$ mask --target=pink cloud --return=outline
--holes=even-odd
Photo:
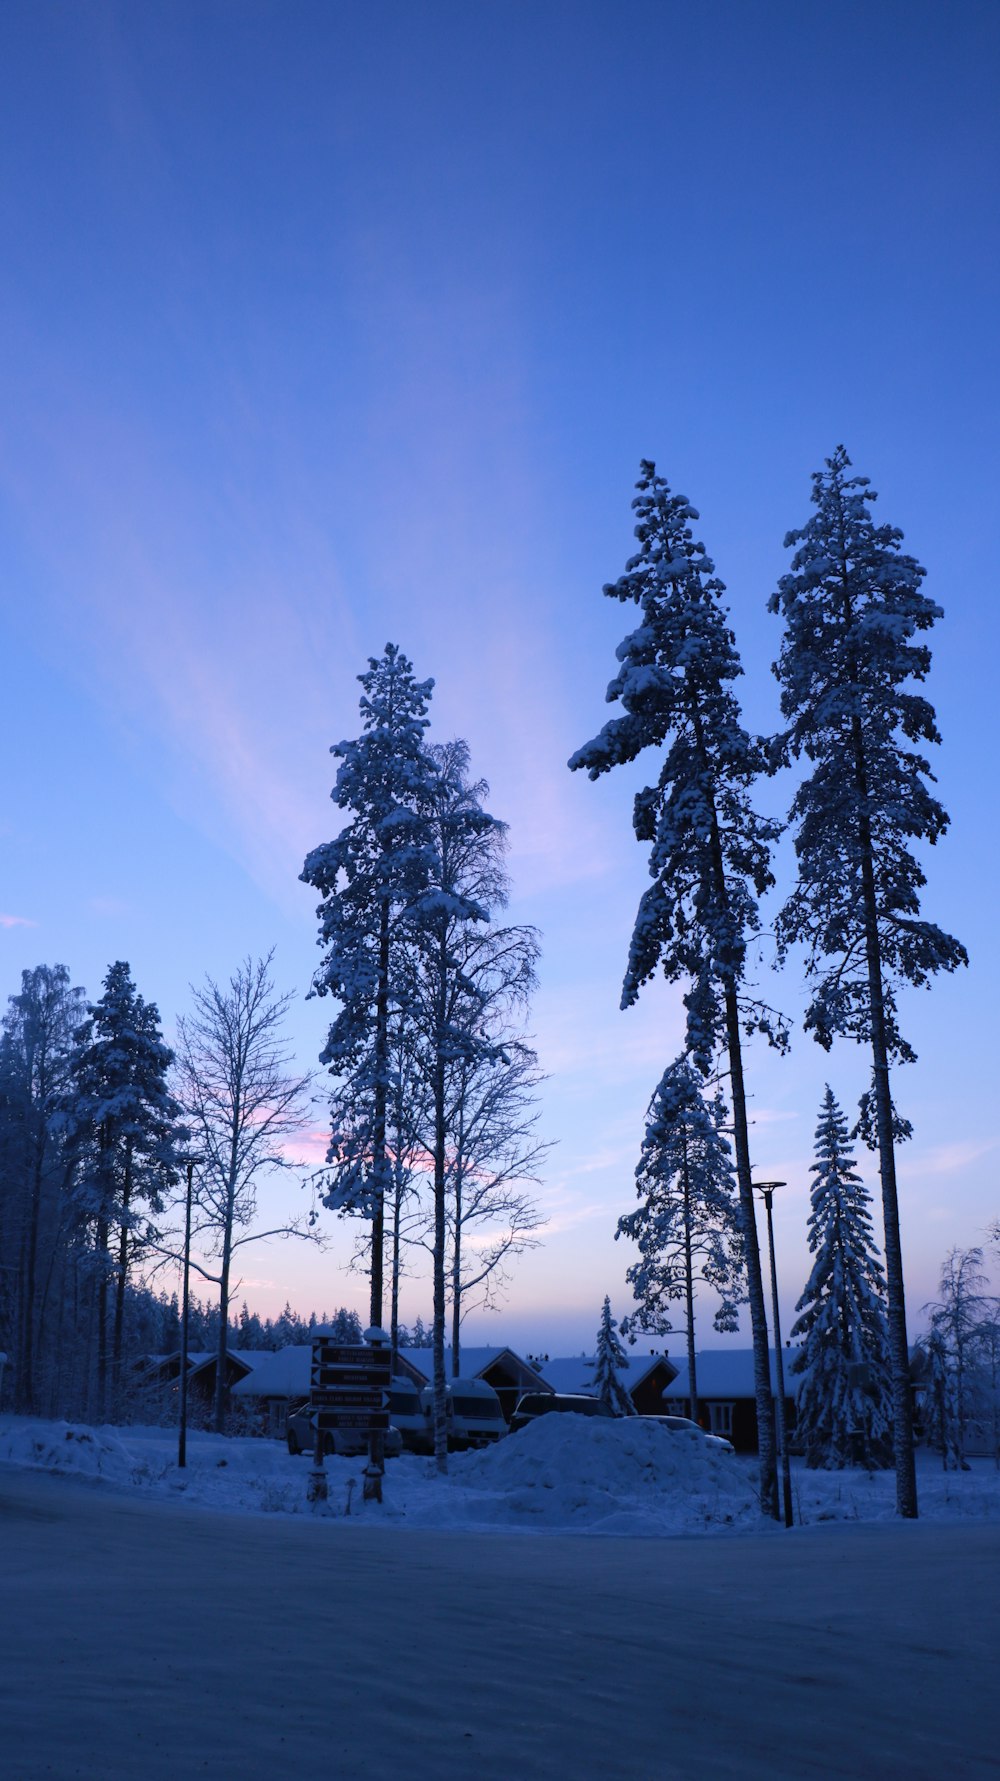
[[[19,927],[37,927],[37,922],[31,919],[20,916],[0,913],[0,927],[7,929]]]

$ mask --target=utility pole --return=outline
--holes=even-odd
[[[186,1446],[187,1424],[189,1308],[189,1284],[193,1173],[196,1159],[189,1156],[186,1161],[186,1192],[181,1323],[180,1382],[180,1414],[178,1440],[178,1469],[186,1468]]]

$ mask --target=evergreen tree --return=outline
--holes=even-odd
[[[76,1195],[92,1229],[97,1271],[97,1409],[103,1415],[107,1410],[107,1299],[109,1280],[113,1274],[115,1289],[112,1340],[112,1364],[116,1393],[120,1384],[125,1296],[130,1268],[139,1249],[156,1235],[147,1218],[163,1211],[164,1193],[177,1179],[178,1146],[187,1135],[180,1123],[181,1109],[166,1085],[173,1054],[162,1040],[157,1006],[144,1000],[135,989],[128,962],[118,961],[108,971],[101,1000],[88,1006],[88,1018],[77,1031],[74,1056],[71,1131],[79,1160]],[[116,1253],[112,1262],[108,1251],[112,1232],[116,1231]],[[146,1210],[147,1226],[142,1226],[142,1206]]]
[[[69,1193],[73,1158],[65,1140],[65,1109],[71,1077],[75,1032],[85,1013],[84,991],[71,987],[67,967],[42,965],[22,972],[20,993],[11,997],[0,1040],[0,1233],[3,1254],[11,1259],[0,1272],[0,1345],[12,1355],[18,1410],[32,1415],[40,1408],[36,1370],[53,1292],[60,1291],[73,1222]]]
[[[801,1313],[791,1332],[803,1342],[792,1369],[803,1376],[797,1402],[796,1428],[810,1466],[837,1468],[860,1462],[869,1467],[887,1464],[891,1448],[892,1398],[885,1311],[885,1278],[873,1244],[870,1198],[856,1172],[845,1115],[827,1085],[817,1128],[808,1244],[815,1259],[808,1283],[795,1309]]]
[[[338,1145],[341,1133],[334,1131],[330,1157],[335,1169],[330,1203],[371,1218],[370,1317],[373,1326],[383,1322],[384,1207],[393,1185],[387,1142],[387,1116],[391,1079],[389,1050],[391,1013],[398,970],[400,919],[426,883],[428,866],[426,811],[436,775],[423,741],[433,681],[417,682],[410,663],[396,646],[388,643],[381,659],[370,658],[368,670],[360,676],[362,735],[331,747],[340,764],[331,797],[350,817],[337,837],[310,853],[300,877],[322,893],[317,913],[324,958],[313,979],[313,993],[333,996],[341,1003],[320,1059],[336,1078],[351,1080],[354,1118],[346,1150]]]
[[[698,1074],[683,1056],[668,1067],[651,1102],[636,1180],[640,1209],[619,1219],[615,1235],[627,1237],[638,1245],[641,1259],[628,1268],[626,1277],[639,1307],[620,1326],[632,1341],[639,1330],[663,1334],[671,1330],[670,1305],[681,1300],[688,1361],[691,1418],[698,1419],[695,1325],[696,1285],[703,1281],[721,1296],[713,1321],[717,1331],[732,1332],[736,1329],[744,1269],[744,1246],[730,1145],[723,1133],[726,1112],[720,1095],[707,1100]]]
[[[590,1363],[593,1373],[593,1384],[597,1397],[610,1406],[616,1416],[627,1416],[637,1414],[621,1375],[628,1370],[628,1358],[618,1334],[618,1324],[611,1314],[610,1301],[606,1295],[603,1305],[594,1361]]]
[[[873,1063],[872,1088],[863,1098],[859,1130],[878,1151],[883,1205],[898,1511],[909,1518],[918,1514],[894,1141],[909,1130],[894,1115],[889,1065],[915,1057],[897,1022],[897,991],[902,984],[927,985],[934,973],[967,962],[964,947],[918,913],[925,875],[911,848],[915,841],[935,842],[948,826],[946,811],[927,789],[932,772],[920,746],[940,741],[932,706],[910,686],[926,679],[931,653],[917,635],[928,631],[942,610],[921,592],[924,569],[900,549],[901,532],[873,521],[868,480],[849,476],[850,460],[841,446],[813,478],[814,515],[784,540],[796,553],[769,606],[784,618],[785,633],[776,670],[787,729],[775,747],[774,762],[805,757],[810,770],[791,803],[799,879],[777,922],[780,955],[801,944],[814,990],[805,1025],[827,1050],[839,1034],[870,1047]]]
[[[625,1008],[656,973],[686,984],[687,1052],[707,1076],[720,1047],[728,1059],[737,1176],[745,1249],[760,1450],[761,1500],[771,1514],[778,1516],[775,1425],[770,1379],[765,1301],[755,1220],[742,1051],[744,1030],[762,1029],[779,1044],[785,1042],[781,1023],[746,993],[747,941],[759,928],[757,899],[773,882],[768,856],[780,827],[754,812],[749,790],[764,765],[762,748],[743,729],[732,684],[742,671],[714,566],[690,528],[698,515],[684,497],[673,495],[651,462],[643,461],[636,500],[638,550],[621,578],[603,589],[611,598],[639,604],[642,623],[618,646],[619,667],[606,696],[625,710],[570,759],[570,769],[586,769],[592,779],[652,747],[666,749],[656,783],[637,793],[633,821],[637,839],[651,845],[649,868],[652,883],[640,900],[621,1000]]]

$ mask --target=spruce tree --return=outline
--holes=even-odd
[[[848,1036],[871,1049],[872,1087],[863,1097],[859,1130],[878,1151],[884,1218],[898,1512],[912,1518],[918,1514],[894,1142],[909,1130],[895,1115],[890,1084],[890,1064],[914,1060],[914,1052],[898,1025],[897,994],[903,984],[928,985],[934,973],[968,962],[962,944],[919,915],[925,876],[912,844],[937,841],[948,825],[947,814],[926,784],[933,776],[921,747],[940,741],[933,708],[911,685],[927,679],[931,651],[919,638],[942,612],[920,589],[926,571],[900,548],[902,533],[874,521],[868,479],[849,476],[850,460],[841,446],[813,478],[814,516],[784,541],[796,554],[769,605],[786,623],[776,670],[787,729],[775,744],[774,763],[805,757],[809,770],[791,805],[799,879],[776,924],[780,954],[802,945],[813,993],[804,1024],[827,1050],[837,1036]]]
[[[652,463],[643,460],[635,507],[639,550],[605,595],[641,607],[641,624],[618,646],[619,667],[606,696],[625,710],[571,758],[569,765],[596,777],[652,747],[666,749],[656,781],[636,795],[633,822],[637,840],[650,844],[650,885],[639,904],[621,1002],[627,1008],[655,973],[686,984],[687,1050],[696,1066],[708,1076],[720,1048],[728,1061],[738,1187],[745,1249],[760,1453],[761,1502],[778,1517],[774,1405],[771,1390],[765,1301],[754,1209],[742,1043],[746,1030],[762,1029],[780,1044],[783,1032],[765,1008],[747,998],[747,941],[759,929],[758,899],[771,884],[770,849],[781,827],[755,813],[749,790],[765,766],[763,751],[742,726],[733,684],[742,671],[714,565],[690,529],[698,514],[684,497],[673,494]]]
[[[724,1135],[725,1109],[720,1095],[707,1099],[699,1075],[683,1056],[668,1066],[651,1102],[641,1156],[635,1172],[640,1209],[619,1219],[615,1238],[625,1236],[638,1245],[640,1260],[628,1268],[626,1277],[637,1303],[637,1311],[622,1321],[622,1332],[632,1340],[636,1331],[670,1332],[670,1306],[681,1301],[688,1360],[691,1417],[698,1418],[695,1324],[696,1286],[702,1281],[721,1296],[713,1321],[717,1331],[732,1332],[736,1327],[744,1273],[744,1248],[730,1144]]]
[[[885,1311],[885,1277],[874,1247],[869,1197],[856,1170],[845,1115],[827,1085],[817,1126],[808,1243],[814,1259],[810,1277],[796,1308],[800,1315],[790,1334],[803,1343],[792,1369],[803,1377],[797,1401],[796,1429],[811,1467],[841,1468],[857,1462],[870,1467],[887,1464],[891,1450],[892,1398]]]
[[[618,1333],[618,1324],[611,1314],[610,1301],[606,1295],[603,1304],[594,1360],[591,1364],[593,1372],[593,1384],[597,1397],[610,1406],[616,1416],[629,1416],[637,1413],[621,1376],[628,1368],[628,1359]]]
[[[163,1192],[177,1180],[178,1146],[187,1135],[180,1123],[182,1109],[169,1090],[167,1077],[174,1055],[161,1039],[158,1008],[138,995],[128,963],[120,960],[110,967],[99,1002],[88,1005],[88,1018],[77,1031],[73,1068],[72,1137],[79,1159],[75,1194],[92,1229],[97,1273],[97,1407],[103,1415],[107,1409],[107,1298],[110,1275],[115,1283],[112,1341],[112,1363],[116,1392],[120,1384],[124,1306],[129,1269],[144,1240],[140,1207],[153,1214],[163,1211]],[[116,1255],[112,1263],[108,1245],[116,1230]]]
[[[433,681],[416,681],[411,664],[395,644],[387,644],[381,659],[370,658],[367,671],[360,676],[362,735],[330,748],[340,763],[331,797],[350,817],[337,837],[309,854],[300,878],[322,893],[317,913],[324,958],[313,979],[313,994],[334,996],[341,1004],[320,1057],[335,1077],[352,1082],[353,1122],[346,1156],[338,1147],[339,1133],[332,1134],[331,1159],[335,1165],[332,1203],[361,1211],[371,1217],[370,1318],[374,1326],[383,1322],[384,1207],[392,1188],[392,1167],[387,1145],[387,1109],[391,1084],[390,1023],[400,944],[401,918],[426,883],[431,846],[425,818],[437,775],[423,742]]]

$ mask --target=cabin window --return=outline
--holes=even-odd
[[[729,1437],[732,1432],[732,1423],[733,1403],[714,1402],[710,1405],[711,1429],[713,1434]]]

